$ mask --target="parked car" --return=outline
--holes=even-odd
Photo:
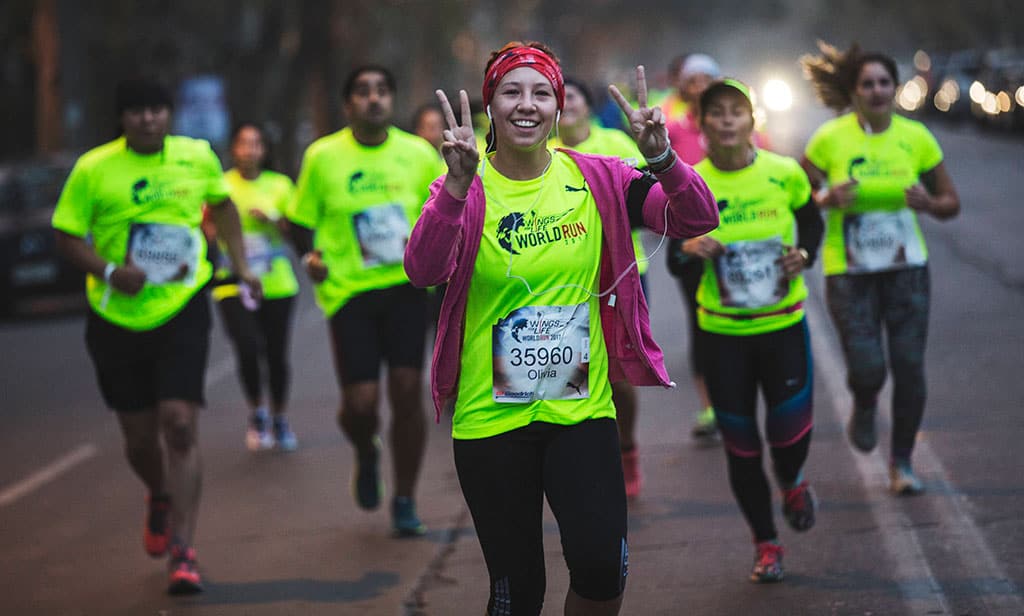
[[[82,305],[84,293],[84,275],[58,255],[51,219],[58,198],[72,165],[65,161],[47,161],[6,165],[0,165],[0,314],[19,312],[34,312],[73,305]]]

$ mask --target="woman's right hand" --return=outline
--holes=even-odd
[[[466,197],[480,161],[480,154],[477,148],[468,95],[465,90],[460,90],[461,116],[462,123],[457,122],[451,105],[445,93],[439,89],[436,93],[449,129],[443,131],[444,141],[441,146],[441,152],[448,169],[444,186],[453,197],[461,199]]]
[[[830,187],[826,189],[825,193],[819,203],[820,207],[827,207],[844,209],[850,206],[856,198],[858,182],[856,179],[852,179]]]
[[[116,267],[111,274],[109,282],[110,286],[122,293],[129,296],[135,296],[141,291],[145,284],[146,280],[146,274],[139,268],[129,263]]]
[[[701,236],[684,241],[681,247],[683,253],[689,256],[704,259],[712,259],[724,254],[725,250],[724,245],[714,238],[707,236]]]

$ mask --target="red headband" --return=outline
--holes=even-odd
[[[497,85],[506,74],[515,69],[524,66],[534,69],[543,75],[551,84],[555,91],[559,111],[564,107],[565,88],[562,72],[556,61],[547,54],[537,48],[521,46],[510,49],[499,56],[492,64],[485,76],[482,90],[484,106],[489,105],[493,97]]]

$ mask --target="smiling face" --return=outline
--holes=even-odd
[[[714,95],[702,111],[701,127],[711,149],[734,148],[750,145],[754,122],[750,102],[740,92],[730,88],[723,88],[720,94]]]
[[[355,79],[351,93],[344,106],[347,118],[352,125],[360,126],[373,130],[378,130],[386,128],[390,125],[392,119],[393,103],[393,93],[385,75],[377,71],[369,70],[363,72]]]
[[[559,122],[560,127],[564,128],[569,127],[576,127],[590,122],[590,109],[587,104],[585,97],[577,86],[570,84],[566,84],[565,89],[565,98],[564,105]]]
[[[526,151],[546,146],[547,136],[552,130],[558,108],[557,98],[550,82],[540,73],[528,67],[519,67],[506,74],[499,83],[490,104],[492,123],[498,150],[507,148]]]
[[[866,62],[860,69],[852,95],[854,109],[861,115],[870,118],[880,118],[890,115],[892,111],[896,85],[893,77],[885,66],[879,62]]]

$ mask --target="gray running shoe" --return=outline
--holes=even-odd
[[[872,407],[868,408],[857,408],[855,404],[847,428],[848,437],[852,445],[858,450],[865,453],[871,452],[875,447],[877,443],[877,438],[875,426],[875,421],[876,409]]]

